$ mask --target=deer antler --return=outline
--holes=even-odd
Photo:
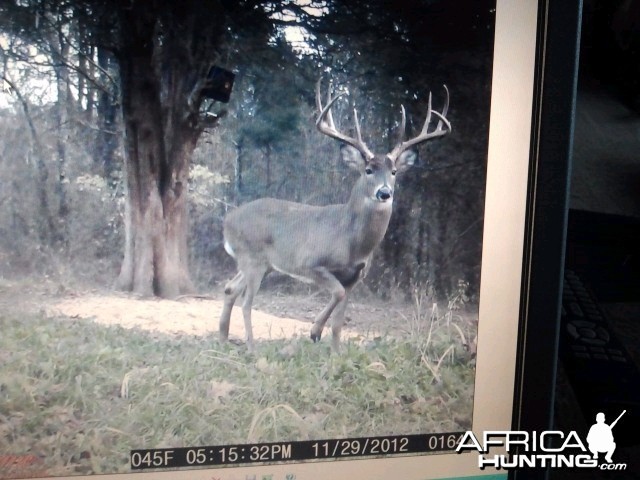
[[[316,85],[316,103],[319,114],[316,123],[318,130],[322,133],[348,144],[352,146],[362,153],[367,160],[373,159],[374,155],[366,145],[362,139],[359,121],[356,109],[354,109],[354,119],[357,138],[350,137],[340,132],[336,127],[331,112],[331,108],[337,99],[341,97],[345,93],[340,93],[333,98],[331,94],[331,83],[330,81],[327,96],[327,101],[325,106],[322,105],[321,90],[321,86],[322,78],[320,78]]]
[[[413,146],[439,136],[445,135],[451,131],[451,123],[446,119],[449,103],[449,92],[445,84],[443,86],[446,93],[446,98],[444,107],[442,113],[432,110],[432,96],[429,92],[428,111],[424,125],[419,135],[407,141],[403,141],[405,133],[406,121],[406,115],[404,106],[401,106],[402,116],[399,141],[392,151],[387,155],[391,160],[395,162],[401,153]],[[436,129],[429,133],[428,130],[431,120],[431,114],[436,115],[439,119]],[[446,127],[443,130],[443,125]]]

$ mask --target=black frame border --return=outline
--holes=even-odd
[[[537,41],[529,177],[521,291],[520,318],[512,429],[532,432],[552,429],[553,419],[562,287],[568,210],[571,158],[572,153],[581,23],[582,0],[540,0],[538,11],[538,36]],[[547,478],[547,471],[542,468],[510,472],[509,478],[522,480]]]

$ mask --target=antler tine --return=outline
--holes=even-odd
[[[445,102],[442,113],[436,112],[438,111],[433,111],[434,114],[439,117],[438,125],[437,125],[436,129],[432,134],[433,136],[437,132],[443,132],[439,135],[443,135],[451,131],[451,125],[447,118],[446,120],[446,115],[448,111],[449,103],[449,91],[446,85],[443,85],[446,95]],[[447,129],[447,130],[442,131],[443,122]]]
[[[334,97],[332,99],[330,93],[328,93],[327,98],[327,104],[323,107],[321,103],[321,96],[319,90],[318,90],[316,99],[318,108],[320,112],[315,124],[319,127],[321,123],[325,123],[329,128],[333,130],[337,130],[334,123],[331,111],[332,105],[345,93],[341,93]]]
[[[428,111],[425,122],[421,131],[420,135],[426,135],[428,130],[428,127],[431,121],[431,116],[433,111],[432,108],[432,92],[429,92],[428,103]]]
[[[446,97],[445,102],[443,109],[442,114],[435,112],[440,119],[437,126],[436,130],[440,130],[442,127],[443,121],[447,126],[449,130],[451,130],[451,126],[447,119],[446,120],[446,115],[448,111],[449,103],[449,92],[446,84],[442,84],[446,93]]]
[[[331,137],[339,140],[352,146],[361,152],[369,161],[375,155],[370,151],[362,139],[357,111],[354,108],[354,116],[357,138],[350,137],[342,133],[336,128],[332,115],[331,108],[336,100],[346,93],[342,92],[332,98],[331,91],[331,82],[327,94],[327,102],[325,106],[322,106],[321,84],[321,77],[316,84],[316,104],[319,111],[318,117],[316,121],[316,125],[319,131]]]
[[[451,130],[451,125],[448,119],[442,114],[434,110],[433,114],[435,114],[440,119],[436,130],[429,135],[433,137],[446,134],[450,132]],[[441,129],[443,122],[447,128],[444,130]],[[439,132],[443,132],[438,135],[435,134]]]
[[[361,152],[364,153],[368,160],[374,157],[374,155],[366,145],[362,138],[360,124],[356,108],[354,108],[354,119],[357,137],[358,146],[356,148],[360,149]]]
[[[357,141],[362,142],[361,130],[360,127],[359,120],[356,107],[353,110],[354,114],[355,130],[356,128]]]
[[[432,110],[432,96],[430,92],[429,96],[428,107],[428,111],[427,116],[419,137],[423,135],[428,135],[427,139],[435,137],[444,134],[448,133],[448,131],[442,131],[443,122],[446,125],[449,131],[451,130],[450,122],[446,118],[446,114],[448,109],[449,101],[448,89],[445,88],[447,95],[442,113]],[[432,133],[428,134],[428,128],[431,121],[431,114],[435,114],[439,119],[436,129]]]
[[[406,118],[403,107],[403,117],[401,125],[402,129],[400,139],[398,143],[388,155],[392,161],[396,161],[401,153],[413,146],[426,141],[446,134],[451,131],[451,125],[449,121],[446,117],[449,105],[449,92],[445,84],[446,98],[442,113],[432,110],[432,95],[430,91],[429,95],[427,116],[421,131],[418,136],[406,141],[402,141]],[[431,122],[432,114],[436,115],[439,120],[435,130],[429,133],[428,129]],[[446,128],[443,129],[443,124]]]
[[[399,144],[403,142],[405,133],[406,133],[406,113],[405,109],[403,105],[401,105],[401,111],[402,117],[400,126],[399,130],[398,141]]]
[[[316,103],[319,115],[316,121],[316,125],[318,125],[326,120],[327,125],[331,128],[335,130],[335,124],[334,124],[332,115],[330,110],[332,106],[344,93],[339,93],[336,97],[332,98],[331,95],[331,83],[330,81],[327,96],[327,102],[325,106],[322,106],[321,83],[322,79],[319,79],[316,86]]]
[[[331,107],[335,101],[339,98],[344,95],[344,92],[340,92],[332,99],[331,93],[332,91],[332,82],[330,79],[327,91],[327,107],[328,109],[326,115],[327,121],[332,129],[336,129],[331,109]]]

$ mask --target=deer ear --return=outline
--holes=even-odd
[[[396,168],[399,172],[403,172],[413,166],[417,158],[417,153],[412,150],[407,150],[402,152],[396,161]]]
[[[366,162],[359,150],[352,146],[347,144],[341,146],[340,150],[342,161],[346,164],[351,168],[358,171],[362,170],[364,167]]]

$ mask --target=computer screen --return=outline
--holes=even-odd
[[[183,303],[202,299],[180,299],[173,306],[176,320],[168,330],[146,328],[157,323],[153,310],[146,322],[123,326],[135,303],[113,317],[112,324],[100,323],[98,312],[87,315],[73,309],[83,299],[58,304],[47,322],[61,322],[53,331],[34,330],[44,348],[66,353],[52,361],[56,364],[16,370],[27,364],[32,343],[4,344],[5,366],[0,368],[0,477],[262,479],[506,479],[509,469],[493,464],[479,466],[478,451],[458,448],[462,441],[469,447],[472,432],[522,430],[535,425],[537,410],[549,407],[556,319],[549,318],[549,343],[537,353],[535,302],[548,297],[550,316],[557,314],[558,290],[541,293],[545,260],[532,247],[543,248],[547,237],[554,255],[561,250],[562,214],[543,236],[545,207],[561,207],[565,192],[548,190],[541,181],[547,173],[539,155],[561,153],[568,134],[559,147],[548,140],[540,119],[549,119],[553,112],[541,111],[553,86],[543,85],[554,58],[547,43],[550,10],[545,1],[375,2],[370,7],[349,2],[293,2],[274,19],[283,25],[269,41],[288,45],[289,57],[234,58],[223,50],[215,62],[231,76],[234,90],[225,89],[226,110],[200,111],[203,125],[197,152],[211,153],[218,177],[199,165],[190,176],[219,178],[209,254],[226,260],[217,261],[228,282],[220,280],[208,309],[204,332],[194,327],[202,310],[183,310]],[[72,321],[78,336],[96,344],[91,364],[75,364],[75,343],[63,332]],[[126,108],[135,109],[135,98],[124,98],[125,159],[130,162],[131,135],[143,124],[127,120]],[[114,373],[99,366],[118,363],[129,347],[139,350]],[[71,372],[57,384],[38,383],[57,368]],[[540,401],[532,396],[536,360],[540,359]],[[190,196],[203,203],[208,191],[190,183]],[[127,195],[144,191],[128,173]],[[555,118],[559,130],[569,128],[562,113]],[[121,66],[119,74],[135,75],[136,68]],[[204,259],[191,258],[191,265],[204,270]],[[567,180],[562,162],[555,178]],[[155,294],[163,289],[161,280],[151,285]],[[363,18],[362,25],[352,22],[354,11]],[[271,66],[262,78],[260,61]],[[299,163],[284,163],[284,158],[301,158]],[[165,41],[179,32],[163,31]],[[537,411],[543,423],[551,414]]]

